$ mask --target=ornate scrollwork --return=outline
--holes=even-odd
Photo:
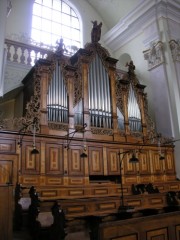
[[[96,43],[88,43],[85,45],[85,49],[91,53],[88,58],[88,61],[91,62],[94,58],[96,54],[97,53],[99,57],[100,57],[103,64],[108,71],[109,65],[109,64],[106,60],[109,56],[110,58],[110,56],[109,52],[105,48],[100,45],[102,44]]]
[[[148,69],[150,70],[155,67],[159,66],[160,64],[164,63],[163,45],[164,44],[160,41],[156,42],[158,43],[152,43],[152,45],[150,49],[143,51],[144,55],[144,59],[148,61]]]
[[[180,61],[180,40],[174,41],[176,40],[171,40],[170,39],[169,44],[171,51],[172,57],[174,61]]]
[[[59,123],[55,123],[49,122],[48,125],[49,128],[55,130],[59,130],[68,131],[68,124]]]
[[[24,125],[24,118],[7,118],[3,119],[4,118],[0,119],[0,129],[3,130],[3,129],[10,130],[14,130],[21,129]]]
[[[111,129],[95,128],[91,127],[91,131],[93,134],[100,135],[107,135],[112,136],[113,134],[113,130]]]

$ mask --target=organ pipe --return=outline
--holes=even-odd
[[[140,111],[135,94],[134,95],[134,91],[131,84],[130,85],[128,101],[128,112],[129,122],[129,126],[131,131],[141,131],[141,116]]]
[[[47,99],[48,115],[48,121],[54,122],[58,122],[67,123],[68,121],[68,97],[66,88],[61,70],[61,68],[58,62],[57,60],[55,68],[49,87]]]
[[[91,126],[96,127],[110,128],[112,127],[111,120],[112,116],[111,111],[110,105],[111,106],[110,94],[109,77],[107,72],[101,61],[100,57],[96,54],[95,58],[92,62],[90,66],[89,73],[89,106],[91,121]]]

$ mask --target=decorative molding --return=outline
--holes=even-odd
[[[150,70],[162,64],[163,63],[164,63],[163,45],[164,44],[160,41],[156,42],[158,43],[153,43],[150,49],[143,51],[144,57],[144,59],[148,61],[148,70]]]
[[[180,39],[176,40],[178,41],[174,40],[170,40],[169,43],[169,44],[171,51],[172,57],[174,61],[180,61]]]
[[[168,2],[164,0],[158,0],[156,1],[141,1],[137,7],[125,17],[121,19],[117,25],[116,25],[102,37],[103,42],[113,51],[117,51],[120,48],[125,44],[130,41],[136,37],[140,34],[144,32],[144,29],[153,23],[157,24],[156,22],[159,18],[163,17],[164,18],[169,18],[177,22],[180,22],[180,11],[178,10],[180,6],[180,3],[178,3],[174,1]],[[158,40],[160,36],[157,36],[156,40]]]
[[[112,136],[113,134],[113,130],[111,129],[97,128],[91,127],[91,130],[92,134],[103,135],[107,135]]]

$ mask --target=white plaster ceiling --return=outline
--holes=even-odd
[[[86,0],[97,12],[101,17],[108,28],[110,29],[116,25],[120,20],[121,18],[125,16],[133,10],[142,0]]]

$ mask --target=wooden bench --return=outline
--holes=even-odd
[[[139,240],[158,239],[179,240],[180,232],[180,211],[175,211],[177,212],[163,213],[144,217],[132,218],[130,219],[113,221],[101,223],[99,226],[98,240],[120,240]]]

